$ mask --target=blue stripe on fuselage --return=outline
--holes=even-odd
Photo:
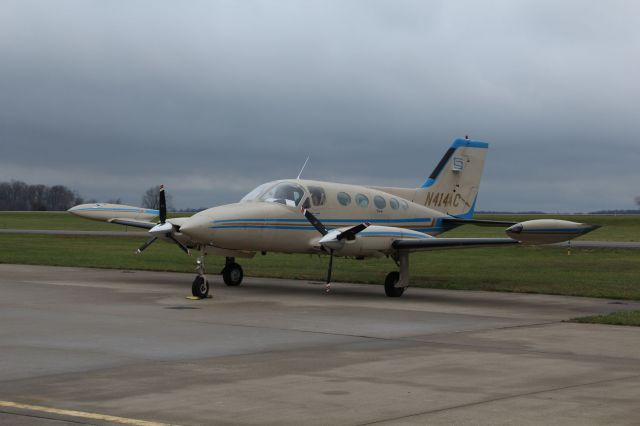
[[[374,223],[392,223],[415,222],[431,222],[432,218],[419,218],[397,219],[325,219],[319,218],[324,223],[361,223],[365,222]],[[243,219],[232,219],[209,221],[212,223],[217,223],[221,224],[225,223],[242,222],[285,222],[306,223],[309,221],[304,218],[295,218],[291,219],[281,218],[245,218]]]
[[[312,225],[288,225],[284,224],[278,225],[270,225],[248,224],[246,225],[215,225],[207,227],[210,229],[266,229],[289,230],[317,231]],[[418,236],[415,234],[409,232],[413,231],[421,233],[440,232],[444,230],[443,228],[438,228],[435,227],[431,228],[401,228],[406,230],[408,235]],[[328,230],[336,229],[329,226]]]
[[[316,229],[311,225],[294,226],[290,225],[222,225],[218,226],[209,226],[209,229],[267,229],[290,230],[316,231]],[[429,231],[439,230],[436,228],[420,228],[420,230],[416,229],[406,229],[405,232],[375,231],[362,232],[361,235],[382,235],[402,237],[407,237],[409,236],[421,238],[429,238],[429,236],[421,235]],[[330,230],[334,228],[329,228]],[[413,231],[418,233],[411,232]]]

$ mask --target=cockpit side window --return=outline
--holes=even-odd
[[[326,196],[325,192],[323,188],[318,186],[308,186],[308,188],[310,195],[311,200],[313,205],[316,206],[320,206],[325,204],[326,200]]]
[[[304,197],[305,195],[304,189],[299,185],[287,182],[282,182],[277,184],[259,196],[258,200],[261,201],[278,202],[284,204],[290,204],[285,201],[287,200],[293,203],[297,206]]]

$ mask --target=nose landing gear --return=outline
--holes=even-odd
[[[204,254],[198,257],[196,264],[196,270],[198,274],[194,280],[192,284],[192,293],[193,297],[201,299],[209,297],[209,291],[210,289],[208,281],[206,278],[204,268]]]
[[[204,253],[197,258],[196,265],[196,270],[198,274],[195,278],[192,284],[192,294],[193,298],[201,299],[209,297],[210,287],[205,274],[204,261]],[[226,260],[225,265],[221,272],[224,281],[227,286],[236,286],[240,285],[243,279],[243,270],[241,266],[235,262],[235,257],[227,257]]]

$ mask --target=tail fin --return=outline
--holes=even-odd
[[[472,218],[474,211],[488,143],[466,139],[456,139],[440,161],[429,177],[415,193],[414,202],[444,213],[460,218]]]

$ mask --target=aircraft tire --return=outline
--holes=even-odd
[[[227,286],[236,286],[240,285],[243,279],[243,269],[239,264],[235,263],[228,263],[224,268],[222,272],[223,280]]]
[[[401,288],[395,287],[395,284],[399,281],[400,275],[398,271],[391,271],[386,277],[384,285],[386,297],[400,297],[403,293],[405,289]]]
[[[209,291],[209,286],[208,282],[205,277],[198,275],[194,280],[192,286],[192,296],[200,298],[204,298],[208,297]]]

